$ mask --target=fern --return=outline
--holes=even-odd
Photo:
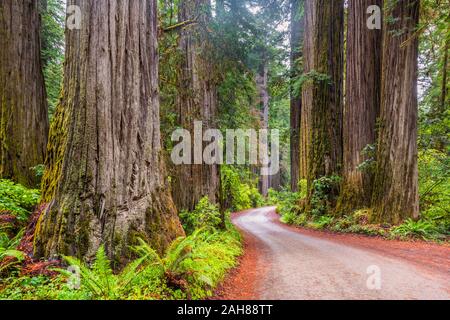
[[[91,293],[94,299],[104,299],[115,300],[124,296],[129,289],[132,282],[137,279],[142,270],[143,258],[138,259],[132,262],[118,275],[114,275],[110,265],[110,261],[107,257],[104,247],[102,245],[96,254],[96,258],[91,268],[76,258],[70,257],[64,257],[65,261],[70,265],[79,267],[82,285]],[[58,270],[65,275],[69,275],[71,274],[64,270]]]
[[[14,238],[10,239],[9,238],[5,227],[0,226],[0,273],[6,270],[12,266],[19,263],[25,259],[25,255],[22,251],[16,250],[16,246],[17,247],[23,235],[23,230],[18,233]],[[11,261],[7,263],[2,263],[3,260],[8,257],[16,258]]]

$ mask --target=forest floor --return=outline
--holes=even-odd
[[[450,246],[420,241],[400,241],[360,235],[342,234],[312,230],[284,225],[280,222],[274,207],[246,211],[232,215],[233,222],[241,231],[244,237],[245,253],[241,259],[239,267],[232,271],[227,279],[217,292],[216,299],[260,299],[264,300],[277,299],[404,299],[450,299]]]

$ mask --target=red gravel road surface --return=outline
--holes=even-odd
[[[394,300],[406,299],[410,300],[419,299],[427,300],[431,299],[450,300],[450,246],[423,242],[394,241],[364,236],[321,232],[287,226],[281,223],[274,207],[250,210],[233,216],[233,222],[242,232],[244,237],[245,253],[240,262],[240,266],[233,271],[218,291],[216,298],[230,300],[246,299],[251,300],[319,300],[323,299],[340,300],[346,299],[355,300],[389,299]]]

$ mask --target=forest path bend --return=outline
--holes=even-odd
[[[450,247],[435,246],[439,256],[439,270],[434,266],[425,268],[392,254],[386,254],[390,241],[363,237],[363,242],[381,241],[383,248],[378,249],[361,247],[358,243],[352,244],[353,239],[342,241],[346,235],[329,235],[325,237],[320,233],[314,234],[280,224],[274,207],[250,210],[233,216],[233,223],[244,233],[247,254],[254,256],[250,258],[244,256],[242,264],[224,285],[221,299],[260,299],[264,300],[279,299],[291,300],[296,299],[333,299],[450,299]],[[410,243],[405,243],[407,254],[416,254],[412,250],[418,245],[419,255],[421,243],[413,243],[413,249]],[[377,282],[375,276],[379,271],[381,288],[375,289]],[[423,251],[430,252],[429,248]]]

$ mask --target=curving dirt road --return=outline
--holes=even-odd
[[[219,295],[220,299],[260,299],[264,300],[329,299],[450,299],[450,247],[419,242],[409,242],[391,241],[361,236],[341,235],[297,229],[280,224],[274,208],[262,208],[235,215],[232,222],[244,233],[246,253],[242,259],[241,265],[224,284]]]

